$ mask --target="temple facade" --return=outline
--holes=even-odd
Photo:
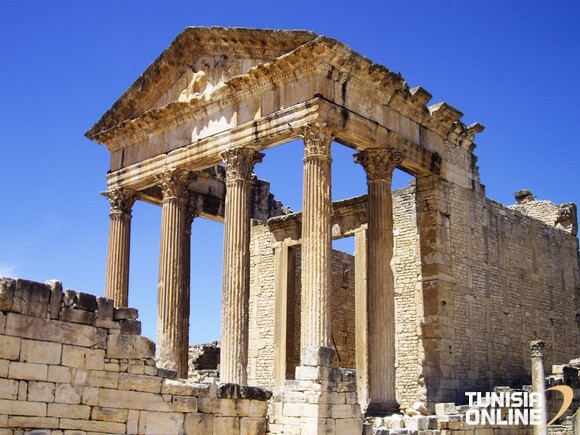
[[[557,205],[534,199],[530,192],[520,192],[512,208],[487,199],[479,177],[474,139],[484,126],[463,124],[461,112],[445,103],[426,106],[432,96],[421,87],[410,88],[401,76],[367,59],[336,40],[304,31],[208,28],[186,28],[85,135],[106,147],[111,156],[107,195],[111,205],[106,294],[119,309],[128,306],[132,206],[136,200],[159,205],[162,216],[158,290],[157,365],[187,378],[190,293],[196,287],[189,274],[190,249],[201,249],[190,238],[197,219],[213,219],[224,223],[224,239],[220,383],[269,387],[274,393],[269,410],[270,433],[362,433],[363,415],[386,415],[410,408],[433,410],[435,403],[461,401],[464,391],[486,391],[498,384],[519,384],[529,377],[529,341],[540,337],[546,341],[545,357],[549,363],[574,358],[579,342],[580,293],[576,207],[572,204]],[[253,167],[264,159],[263,150],[296,140],[304,142],[302,211],[290,213],[270,195],[268,183],[253,176]],[[331,193],[331,163],[333,143],[353,149],[353,161],[367,176],[367,195],[333,203]],[[355,240],[355,256],[332,252],[332,239],[352,236]],[[408,188],[392,192],[393,170],[399,169],[415,177]]]

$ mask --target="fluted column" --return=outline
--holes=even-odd
[[[185,220],[183,246],[183,288],[182,305],[177,308],[180,310],[179,316],[181,335],[181,342],[178,349],[179,355],[179,362],[178,366],[182,368],[180,372],[185,373],[184,378],[188,378],[189,342],[190,309],[191,281],[190,283],[191,267],[191,244],[192,224],[195,218],[199,216],[199,210],[194,206],[187,205],[185,211]]]
[[[227,383],[247,384],[248,335],[250,264],[250,192],[253,181],[253,166],[262,160],[264,155],[248,148],[238,147],[226,151],[220,154],[224,162],[226,171],[226,193],[224,217],[224,241],[222,303],[222,321],[220,367],[220,381]]]
[[[398,408],[395,395],[396,388],[395,373],[395,311],[394,280],[391,264],[393,253],[393,237],[392,194],[391,189],[392,175],[396,165],[401,162],[402,157],[399,151],[381,148],[366,150],[355,155],[355,161],[363,166],[367,175],[368,192],[367,213],[367,287],[368,333],[368,352],[369,390],[368,394],[369,406],[367,410],[369,414],[394,411]]]
[[[108,197],[110,204],[110,224],[108,248],[107,271],[105,289],[105,297],[113,299],[115,307],[128,307],[129,264],[130,252],[131,214],[131,210],[134,203],[138,196],[136,192],[130,189],[115,188],[103,194]]]
[[[301,365],[330,365],[332,354],[330,336],[330,314],[331,260],[332,243],[331,234],[331,210],[332,206],[331,189],[331,146],[334,135],[333,131],[329,126],[316,124],[305,127],[302,135],[305,147],[303,182],[302,242],[301,281],[302,285],[301,308]]]
[[[157,325],[158,345],[158,362],[161,367],[177,371],[178,377],[182,378],[187,377],[187,364],[183,365],[182,360],[184,339],[183,335],[187,335],[184,325],[183,315],[185,306],[189,304],[189,292],[184,283],[184,263],[183,259],[185,232],[185,211],[188,177],[187,172],[174,169],[170,169],[159,175],[159,181],[163,196],[158,291],[158,321]]]

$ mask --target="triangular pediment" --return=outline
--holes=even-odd
[[[186,102],[197,96],[209,94],[222,83],[233,77],[243,74],[256,65],[269,62],[316,38],[313,32],[298,30],[273,30],[238,28],[204,27],[189,27],[184,30],[170,45],[143,73],[87,133],[88,137],[116,126],[125,121],[137,118],[152,109],[158,109],[176,101]]]

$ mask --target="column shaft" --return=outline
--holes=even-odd
[[[393,226],[391,180],[396,164],[400,163],[401,157],[398,152],[381,148],[365,150],[355,156],[355,161],[363,166],[367,173],[368,192],[367,213],[368,228],[367,233],[367,286],[368,338],[369,406],[367,412],[374,413],[392,412],[397,409],[395,394],[396,390],[395,369],[395,311],[394,280],[391,264],[393,253]]]
[[[224,152],[220,155],[224,161],[226,169],[226,196],[224,218],[224,246],[222,300],[222,319],[220,369],[220,381],[226,383],[247,384],[249,296],[250,262],[250,195],[253,166],[261,160],[263,155],[252,150],[239,147]]]
[[[543,350],[545,345],[544,341],[539,340],[530,342],[531,356],[532,388],[535,393],[538,393],[539,397],[539,402],[534,407],[540,413],[540,423],[534,426],[534,434],[539,435],[547,435],[548,432],[546,428],[547,420],[547,407],[545,389],[545,373],[543,359]]]
[[[158,342],[158,362],[161,367],[177,371],[178,377],[183,378],[187,377],[187,359],[183,362],[183,354],[187,355],[187,345],[184,350],[184,333],[187,337],[188,332],[184,327],[183,312],[189,304],[189,289],[184,286],[184,263],[183,259],[185,232],[185,198],[188,176],[186,172],[175,170],[168,170],[161,174],[160,181],[163,195],[158,292],[158,322],[157,326]]]
[[[328,126],[310,125],[305,128],[303,134],[305,149],[303,183],[302,246],[302,260],[301,333],[301,365],[329,365],[333,352],[320,353],[317,349],[324,348],[330,349],[330,306],[332,241],[331,236],[331,210],[332,206],[331,189],[331,146],[333,138],[333,131]]]
[[[130,250],[131,218],[131,209],[133,204],[137,197],[136,193],[131,190],[117,188],[105,193],[109,200],[111,208],[110,213],[110,223],[108,249],[107,268],[105,291],[105,297],[113,299],[115,307],[128,307],[128,301],[129,270]]]

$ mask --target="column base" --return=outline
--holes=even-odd
[[[400,408],[399,404],[395,401],[389,401],[391,402],[374,403],[370,403],[367,408],[365,412],[365,417],[378,416],[385,416],[400,413]]]
[[[300,366],[313,366],[332,367],[332,360],[335,354],[335,349],[327,347],[319,346],[307,346],[301,349],[300,362]]]

